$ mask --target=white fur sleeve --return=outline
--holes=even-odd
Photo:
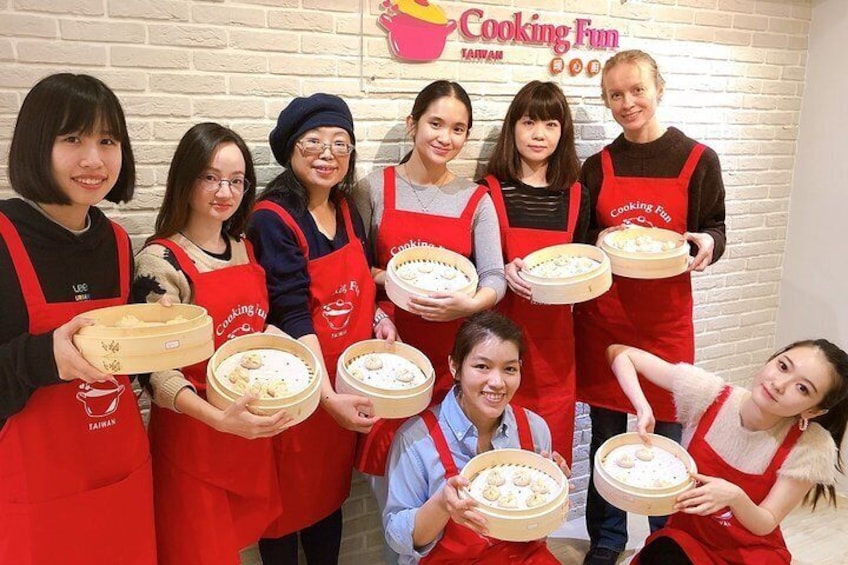
[[[681,423],[686,427],[691,427],[698,422],[705,411],[719,394],[725,384],[723,380],[716,375],[694,366],[686,363],[678,363],[676,367],[676,373],[672,390],[676,409],[677,421]]]
[[[836,467],[838,454],[834,440],[827,430],[815,423],[811,423],[806,431],[805,430],[777,473],[781,476],[812,482],[818,484],[831,485],[835,484],[837,471]]]

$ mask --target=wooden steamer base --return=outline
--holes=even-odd
[[[96,321],[95,325],[82,327],[72,338],[74,344],[84,358],[95,367],[107,373],[116,374],[139,374],[185,367],[209,358],[214,352],[212,320],[203,307],[187,304],[176,304],[166,307],[156,303],[126,305],[95,309],[87,312],[83,315]],[[124,316],[133,316],[144,322],[165,322],[181,316],[185,320],[174,323],[155,326],[115,327]]]
[[[640,279],[658,279],[674,277],[687,271],[689,256],[689,247],[682,235],[676,232],[659,228],[633,227],[608,233],[601,242],[600,247],[609,257],[612,273],[619,276]],[[618,234],[626,234],[628,238],[634,238],[645,235],[657,240],[676,242],[676,246],[671,250],[654,253],[646,252],[630,252],[619,250],[609,244],[607,239]]]
[[[385,290],[388,297],[393,303],[404,310],[409,311],[408,303],[411,296],[425,297],[434,292],[417,287],[400,278],[396,272],[399,267],[411,261],[426,260],[440,264],[454,267],[467,276],[470,282],[456,291],[473,296],[477,289],[479,278],[474,264],[464,256],[444,248],[429,246],[417,246],[400,251],[391,258],[386,266]]]
[[[608,502],[619,509],[637,514],[651,516],[665,516],[675,512],[673,507],[678,496],[696,485],[691,476],[681,483],[662,488],[641,488],[627,484],[611,476],[604,467],[603,461],[612,450],[623,445],[644,444],[637,432],[631,432],[612,437],[601,445],[595,455],[594,462],[593,482],[599,494]],[[677,456],[685,465],[690,474],[697,472],[696,463],[685,449],[677,442],[656,434],[650,434],[651,446],[660,448]]]
[[[428,358],[414,347],[397,341],[391,344],[384,340],[372,339],[358,342],[348,347],[338,359],[335,388],[339,393],[365,396],[371,400],[373,408],[371,416],[382,418],[405,418],[418,414],[430,405],[435,378],[434,368]],[[409,360],[425,374],[424,382],[414,387],[393,390],[374,386],[356,379],[347,369],[348,364],[354,359],[372,353],[391,353]]]
[[[612,283],[610,260],[602,250],[594,246],[582,244],[562,244],[544,248],[529,254],[524,258],[525,267],[519,272],[519,276],[529,284],[533,301],[542,304],[573,304],[593,299],[608,291]],[[599,262],[599,266],[585,273],[569,277],[551,278],[534,275],[528,271],[533,267],[562,255],[587,257]]]
[[[300,342],[286,336],[262,333],[256,333],[238,337],[223,344],[212,356],[207,366],[207,400],[219,409],[225,410],[242,395],[229,389],[222,381],[228,377],[224,375],[218,375],[216,371],[224,360],[234,355],[257,349],[275,349],[293,354],[306,364],[311,370],[313,378],[305,389],[293,395],[279,398],[260,398],[251,402],[248,407],[251,412],[260,415],[271,415],[284,408],[293,419],[292,425],[302,422],[318,408],[323,373],[321,365],[313,352]]]
[[[556,463],[535,453],[526,450],[506,448],[485,452],[472,458],[461,471],[461,475],[470,480],[480,472],[495,466],[507,463],[527,466],[541,471],[551,476],[560,486],[559,492],[553,493],[550,500],[537,507],[525,509],[503,509],[478,502],[475,510],[486,518],[490,537],[500,540],[522,542],[545,538],[557,529],[566,520],[569,506],[568,496],[569,492],[568,480]],[[462,499],[470,496],[465,488],[459,492]]]

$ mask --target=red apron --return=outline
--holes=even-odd
[[[665,528],[657,531],[646,540],[646,544],[659,537],[666,536],[678,543],[692,561],[699,565],[763,564],[776,565],[789,565],[791,557],[779,527],[763,536],[753,534],[735,518],[728,507],[708,516],[693,515],[677,512],[670,517]],[[727,385],[716,400],[707,410],[698,425],[688,448],[698,467],[699,473],[724,479],[742,488],[755,504],[759,505],[765,498],[777,480],[777,472],[802,434],[797,426],[792,426],[763,474],[750,474],[740,471],[728,463],[706,443],[705,437],[721,407],[729,396],[732,389]],[[632,563],[639,565],[638,554]]]
[[[473,247],[473,217],[479,203],[486,193],[485,187],[477,187],[459,218],[455,218],[401,210],[396,208],[396,196],[395,167],[386,167],[384,171],[384,209],[376,241],[376,260],[380,268],[385,269],[392,256],[399,251],[410,247],[427,245],[446,248],[471,259]],[[420,350],[433,364],[436,376],[431,406],[440,402],[453,385],[453,378],[449,371],[448,359],[457,331],[463,319],[446,322],[427,321],[400,308],[393,308],[395,324],[401,339]],[[356,468],[362,472],[380,476],[384,476],[392,438],[405,419],[382,419],[377,421],[368,435],[360,437],[356,457]]]
[[[319,407],[307,420],[274,438],[277,461],[277,470],[283,505],[282,515],[265,531],[264,537],[277,538],[298,531],[323,519],[340,508],[350,491],[356,438],[355,432],[341,428],[323,407]],[[281,206],[265,200],[254,208],[274,211],[294,233],[306,258],[310,284],[310,296],[313,325],[324,355],[324,360],[333,387],[338,358],[349,345],[371,337],[376,291],[363,246],[355,232],[347,201],[342,197],[337,204],[341,209],[348,240],[344,247],[320,258],[309,260],[309,251],[305,237],[294,219]]]
[[[644,349],[671,363],[694,361],[694,332],[692,314],[693,307],[690,276],[688,272],[672,278],[645,280],[614,276],[611,290],[594,300],[575,305],[575,323],[577,366],[577,388],[579,400],[594,406],[622,412],[632,412],[632,406],[620,388],[606,360],[606,350],[609,345],[619,343]],[[608,149],[601,151],[603,182],[598,200],[596,213],[600,229],[622,224],[658,227],[684,233],[687,228],[689,181],[705,147],[699,143],[693,149],[677,178],[616,177]],[[674,422],[675,414],[671,394],[642,378],[642,386],[658,421]]]
[[[268,438],[250,440],[216,430],[193,417],[153,405],[149,427],[154,464],[155,508],[159,564],[236,565],[240,564],[239,551],[259,539],[265,528],[281,511],[272,441]],[[194,303],[205,308],[213,320],[215,349],[236,336],[263,331],[267,316],[268,302],[264,271],[255,261],[250,244],[245,241],[250,263],[201,273],[184,250],[173,241],[160,239],[152,242],[168,249],[192,285]],[[182,369],[183,374],[195,387],[201,397],[205,398],[207,360]]]
[[[89,385],[79,380],[38,388],[29,399],[24,409],[8,419],[0,432],[0,562],[17,565],[99,565],[126,564],[151,565],[156,563],[150,456],[142,419],[128,377],[116,376],[118,385],[108,382]],[[129,292],[130,262],[128,236],[118,225],[113,223],[120,274],[120,295],[113,298],[61,303],[47,303],[33,265],[16,229],[5,215],[0,214],[0,234],[8,247],[27,307],[30,334],[41,334],[52,331],[75,316],[96,308],[126,304]]]
[[[574,337],[571,305],[542,305],[527,300],[509,290],[496,309],[518,324],[523,330],[526,347],[522,360],[521,385],[515,393],[514,400],[542,416],[551,430],[553,449],[560,453],[571,464],[576,395],[574,352]],[[502,191],[498,180],[492,175],[485,177],[498,215],[505,264],[544,247],[572,243],[580,208],[581,186],[577,181],[570,188],[566,231],[556,231],[514,227],[510,226]]]
[[[549,552],[544,539],[530,542],[511,542],[491,539],[479,535],[470,529],[457,524],[450,518],[445,528],[442,537],[432,550],[419,561],[423,565],[469,565],[473,564],[488,565],[556,565],[560,562]],[[420,414],[427,426],[445,471],[445,480],[460,474],[435,414],[429,409]],[[526,413],[523,408],[513,406],[521,448],[530,451],[534,450],[532,435]]]

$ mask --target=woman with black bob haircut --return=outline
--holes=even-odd
[[[280,507],[271,437],[286,428],[290,421],[284,410],[270,416],[257,416],[247,409],[257,395],[246,393],[226,410],[217,409],[206,400],[206,361],[180,369],[153,373],[148,380],[154,403],[151,410],[150,430],[155,484],[155,504],[159,565],[239,565],[239,550],[257,541],[269,522],[279,514]],[[233,337],[265,330],[268,304],[264,269],[255,261],[250,244],[242,235],[254,202],[256,179],[251,154],[242,138],[230,129],[215,123],[200,123],[188,130],[180,141],[170,167],[164,201],[156,220],[156,231],[136,259],[136,277],[132,291],[137,302],[158,302],[164,297],[173,302],[196,304],[205,308],[214,321],[216,349]]]
[[[57,185],[49,167],[43,166],[50,161],[56,136],[77,132],[90,135],[97,127],[108,133],[121,145],[122,161],[118,178],[104,199],[114,203],[128,202],[132,199],[136,180],[135,163],[123,110],[115,94],[101,81],[91,76],[62,73],[47,77],[27,95],[27,104],[21,108],[18,118],[19,125],[38,121],[38,127],[17,127],[10,147],[8,172],[11,185],[18,194],[31,201],[46,204],[70,205],[70,197]]]
[[[61,562],[73,565],[121,563],[151,565],[156,563],[150,458],[145,430],[128,377],[105,374],[84,360],[71,341],[77,330],[94,322],[83,315],[91,309],[126,304],[129,295],[132,266],[131,244],[125,231],[95,207],[105,198],[117,202],[131,199],[136,175],[123,111],[113,92],[98,79],[84,75],[60,74],[44,77],[23,100],[11,144],[9,172],[12,188],[22,197],[0,201],[0,456],[0,563],[53,564],[61,554]],[[119,525],[91,544],[91,523]]]

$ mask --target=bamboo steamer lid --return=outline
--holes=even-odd
[[[87,312],[83,315],[94,320],[96,325],[82,327],[72,338],[75,346],[84,358],[95,367],[105,372],[115,374],[131,374],[146,373],[184,367],[208,359],[214,351],[212,320],[204,308],[189,304],[177,304],[166,307],[157,303],[125,305],[96,309]],[[136,321],[151,325],[128,326]]]
[[[569,488],[568,481],[559,466],[551,460],[528,450],[505,448],[481,453],[470,460],[459,473],[471,482],[480,473],[497,466],[508,465],[524,466],[541,472],[552,478],[559,487],[544,504],[531,508],[506,509],[483,503],[479,499],[475,510],[486,518],[490,537],[500,540],[522,542],[545,538],[558,528],[566,520],[569,506],[568,494]],[[471,497],[468,488],[460,490],[460,497],[465,498]]]
[[[409,311],[408,303],[410,296],[425,297],[434,292],[417,286],[401,278],[398,274],[398,269],[410,262],[427,262],[432,264],[436,267],[451,267],[461,272],[469,281],[456,290],[472,297],[476,291],[479,280],[476,268],[472,262],[463,256],[445,248],[430,246],[416,246],[398,252],[389,260],[386,270],[385,288],[387,296],[394,304],[403,309]]]
[[[612,280],[610,261],[605,252],[594,246],[582,244],[562,244],[543,248],[527,255],[524,259],[525,268],[519,271],[519,276],[531,286],[532,301],[543,304],[573,304],[594,299],[609,290]],[[563,256],[570,257],[586,257],[597,262],[597,266],[587,272],[572,276],[552,277],[545,277],[529,272],[535,267]]]
[[[689,247],[682,235],[676,232],[659,228],[652,228],[636,226],[632,226],[625,229],[608,233],[601,242],[600,246],[610,259],[612,273],[619,276],[641,279],[657,279],[674,277],[687,271],[689,256]],[[648,237],[654,240],[673,244],[672,248],[657,252],[625,251],[616,247],[615,242],[624,243],[628,240],[635,240],[641,237]]]
[[[638,514],[653,516],[663,516],[671,514],[675,511],[673,507],[678,496],[695,485],[695,481],[690,475],[697,472],[697,465],[687,451],[677,442],[656,434],[649,434],[653,449],[661,449],[678,458],[684,465],[689,473],[685,479],[667,486],[655,488],[634,486],[618,479],[607,470],[605,463],[609,454],[617,447],[629,445],[644,445],[638,433],[630,432],[615,436],[603,443],[595,454],[594,463],[593,482],[599,494],[608,502],[619,509]]]
[[[384,340],[372,339],[358,342],[348,347],[338,359],[335,388],[340,393],[364,396],[371,400],[373,408],[371,416],[382,418],[405,418],[418,414],[430,405],[435,378],[434,368],[428,358],[417,349],[407,344],[395,341],[391,344]],[[417,366],[425,376],[424,381],[413,387],[394,389],[373,385],[356,378],[350,371],[351,362],[360,357],[376,353],[387,353],[400,356]]]
[[[306,387],[294,394],[276,398],[262,397],[251,402],[247,408],[252,412],[259,415],[271,415],[284,408],[293,419],[292,425],[305,421],[317,408],[320,400],[321,381],[323,377],[323,371],[316,355],[302,343],[287,336],[263,333],[255,333],[238,337],[224,343],[211,357],[207,366],[207,400],[219,409],[225,410],[242,395],[228,384],[227,376],[218,371],[224,361],[233,356],[260,349],[271,349],[289,353],[302,362],[310,374],[310,380]]]

